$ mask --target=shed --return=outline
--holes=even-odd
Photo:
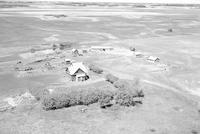
[[[88,79],[89,79],[88,72],[88,70],[85,65],[81,62],[75,62],[77,63],[72,63],[66,70],[67,73],[71,76],[71,80],[74,81],[84,81]]]
[[[71,64],[72,60],[70,59],[65,59],[65,63],[67,64]]]
[[[159,62],[161,60],[157,57],[153,56],[149,56],[147,59],[148,61],[155,62]]]
[[[75,56],[79,56],[79,52],[78,49],[73,48],[72,51],[72,56],[77,57]]]

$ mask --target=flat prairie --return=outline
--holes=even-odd
[[[124,5],[112,6],[98,5],[78,6],[54,3],[43,4],[25,3],[13,6],[1,2],[0,7],[0,97],[1,99],[21,93],[25,92],[31,88],[53,88],[74,86],[73,82],[68,82],[63,65],[64,58],[71,58],[77,61],[96,64],[103,69],[105,73],[111,73],[119,78],[131,80],[139,78],[145,94],[143,104],[135,107],[113,107],[109,109],[100,109],[96,104],[89,106],[78,106],[50,111],[46,111],[42,110],[39,103],[32,105],[24,105],[20,106],[13,111],[1,113],[0,118],[0,134],[80,134],[78,133],[86,134],[148,134],[152,133],[159,134],[196,134],[200,133],[200,38],[200,9],[191,6],[185,7],[168,6],[142,7]],[[95,53],[89,53],[80,57],[71,57],[71,50],[65,50],[59,51],[59,54],[55,53],[51,54],[52,44],[62,42],[75,42],[70,48],[89,48],[92,46],[110,46],[114,48],[114,51]],[[19,61],[24,65],[32,66],[35,70],[30,73],[20,73],[16,71],[16,67],[20,66]],[[90,84],[94,86],[103,86],[97,83],[103,81],[103,76],[97,76],[91,74],[93,80],[86,82],[85,85]],[[56,70],[51,71],[45,71],[43,62],[39,61],[38,58],[51,63]],[[137,51],[141,52],[144,57],[140,58],[135,57],[135,54],[128,49],[133,46]],[[145,59],[149,56],[159,57],[160,61],[157,63],[150,62]],[[88,110],[84,113],[79,112],[83,108]],[[37,51],[35,54],[30,54],[33,49]],[[44,55],[49,55],[48,59],[44,59]],[[81,87],[82,83],[76,86]]]

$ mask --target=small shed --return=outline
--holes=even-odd
[[[159,62],[161,60],[157,57],[153,56],[149,56],[147,59],[148,61],[155,62]]]
[[[88,72],[88,70],[85,65],[81,62],[75,62],[77,63],[72,63],[66,70],[67,73],[71,76],[71,80],[74,81],[84,81],[88,79],[89,79]]]
[[[65,59],[65,63],[67,64],[71,64],[72,62],[72,60],[70,59]]]
[[[79,52],[78,49],[73,48],[72,51],[72,56],[76,57],[79,56]]]

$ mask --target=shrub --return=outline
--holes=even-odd
[[[30,50],[31,53],[35,53],[36,51],[36,49],[32,48]]]
[[[111,74],[107,74],[106,76],[106,80],[111,83],[113,84],[114,82],[118,80],[119,79],[115,76]]]
[[[68,107],[78,105],[88,105],[99,102],[103,105],[103,104],[108,103],[113,99],[114,93],[110,92],[112,91],[105,90],[101,90],[94,88],[96,89],[81,90],[77,90],[71,91],[67,93],[63,93],[57,94],[49,95],[44,98],[42,102],[43,108],[46,110],[58,109],[59,108]]]
[[[112,101],[114,97],[114,93],[110,91],[108,91],[104,92],[106,91],[102,92],[101,91],[99,99],[100,107],[103,107],[101,108],[108,106],[108,105],[112,105],[111,102]]]
[[[168,29],[168,32],[173,32],[173,29],[169,28],[171,29]]]
[[[136,97],[144,97],[144,95],[143,91],[140,87],[139,79],[135,79],[134,81],[123,80],[119,80],[115,82],[114,81],[114,86],[120,90],[121,91],[131,91],[133,96]]]
[[[92,103],[97,103],[100,97],[100,91],[97,89],[93,89],[95,90],[88,90],[84,91],[80,94],[82,94],[82,97],[81,104],[85,105],[94,104]]]
[[[43,89],[37,88],[38,89],[34,88],[30,88],[32,89],[29,89],[29,92],[38,100],[40,100],[44,98],[50,94],[50,93],[47,89]]]
[[[125,80],[120,80],[120,79],[114,82],[114,87],[121,89],[124,89],[128,87],[129,85],[129,83]]]
[[[53,44],[52,49],[55,50],[57,49],[57,45],[55,44]]]
[[[135,104],[134,97],[135,97],[133,93],[129,90],[130,91],[125,90],[127,91],[120,91],[120,90],[116,93],[115,100],[116,104],[118,104],[122,106],[134,106]]]
[[[76,44],[73,42],[63,42],[59,44],[59,46],[60,50],[69,49],[74,45]]]
[[[90,66],[89,64],[89,69],[94,72],[100,74],[104,71],[100,68],[92,64]]]
[[[63,94],[54,94],[50,95],[44,98],[42,102],[43,106],[44,109],[47,110],[52,110],[61,108],[65,107],[69,107],[70,105],[70,100],[68,96],[69,95]]]
[[[136,49],[135,48],[131,46],[129,49],[131,50],[129,51],[135,51]]]

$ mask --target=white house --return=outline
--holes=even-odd
[[[88,72],[88,70],[85,65],[81,62],[75,62],[77,63],[72,63],[68,68],[67,66],[66,72],[71,76],[71,80],[74,81],[84,81],[88,79],[89,79]]]
[[[157,57],[153,56],[149,56],[147,59],[148,61],[155,62],[159,62],[161,60]]]

